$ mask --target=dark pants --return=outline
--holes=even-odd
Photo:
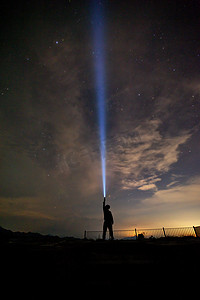
[[[113,234],[112,223],[104,221],[103,228],[103,240],[105,240],[107,228],[109,230],[110,238],[111,239],[113,240],[114,239]]]

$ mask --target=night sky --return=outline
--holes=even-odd
[[[84,230],[102,230],[102,183],[97,104],[95,86],[93,37],[91,1],[63,0],[6,1],[1,1],[1,50],[0,113],[0,225],[8,229],[63,235],[82,236]],[[114,229],[172,227],[200,225],[200,26],[200,1],[107,0],[97,2],[102,6],[104,2],[105,50],[106,158],[107,200],[111,207],[115,222]]]

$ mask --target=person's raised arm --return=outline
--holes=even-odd
[[[103,210],[105,208],[105,204],[106,198],[104,196],[103,206]]]

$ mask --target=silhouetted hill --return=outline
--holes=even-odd
[[[8,239],[12,238],[19,239],[17,238],[21,239],[26,238],[39,239],[44,238],[49,236],[47,236],[43,235],[39,233],[27,232],[28,233],[24,232],[18,232],[20,231],[14,232],[10,230],[8,230],[0,226],[0,239]],[[57,236],[56,238],[58,238]]]
[[[0,241],[7,241],[9,240],[11,242],[23,242],[21,241],[28,242],[33,242],[35,241],[36,243],[43,242],[59,242],[69,240],[76,240],[76,238],[72,237],[64,237],[62,238],[58,236],[48,235],[44,235],[39,233],[29,232],[18,232],[20,231],[15,232],[6,229],[0,226]]]
[[[0,226],[0,238],[5,237],[11,237],[15,234],[10,230],[4,229],[4,228]]]

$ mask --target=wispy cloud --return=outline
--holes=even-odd
[[[171,166],[178,161],[179,153],[179,146],[187,142],[191,135],[189,132],[183,131],[177,136],[163,136],[159,129],[161,122],[160,120],[146,120],[140,125],[123,135],[118,136],[112,143],[109,149],[109,167],[117,174],[120,179],[122,189],[128,189],[137,188],[141,190],[156,189],[155,183],[161,180],[159,175],[168,172]]]
[[[154,184],[146,184],[148,185],[144,185],[138,188],[140,190],[144,191],[151,190],[156,191],[157,189],[156,185]]]
[[[156,176],[150,176],[142,179],[134,180],[130,178],[131,179],[122,179],[122,188],[123,190],[127,190],[136,188],[140,190],[147,190],[156,189],[156,187],[155,183],[161,181],[161,178],[160,178],[155,175]]]
[[[142,201],[143,203],[150,204],[164,204],[171,203],[175,205],[177,203],[186,204],[189,206],[197,204],[199,204],[200,183],[200,177],[199,176],[193,178],[189,180],[183,185],[180,184],[176,186],[168,186],[168,189],[158,190],[155,193],[151,198],[148,198]]]
[[[180,182],[178,181],[172,181],[171,183],[167,184],[166,188],[167,186],[168,188]]]

